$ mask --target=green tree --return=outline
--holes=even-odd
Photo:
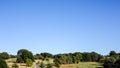
[[[82,59],[82,54],[81,56],[80,52],[77,52],[73,54],[73,62],[75,63],[79,63]]]
[[[23,62],[22,57],[18,56],[17,55],[17,59],[16,62],[19,63],[23,63],[24,61]]]
[[[90,55],[91,53],[91,61],[96,62],[100,60],[100,55],[95,52],[91,52]]]
[[[9,55],[7,52],[4,52],[0,53],[0,58],[5,59],[9,59],[10,56]]]
[[[107,59],[106,57],[104,64],[103,63],[104,68],[116,68],[120,68],[120,67],[118,67],[119,65],[118,61],[119,62],[118,60],[117,63],[114,57],[108,57]]]
[[[116,55],[118,54],[114,51],[110,51],[109,55],[112,56]]]
[[[45,58],[52,58],[54,56],[52,54],[46,52],[39,54]]]
[[[27,59],[26,62],[27,67],[28,66],[32,66],[33,65],[33,61],[31,59]]]
[[[38,59],[44,59],[44,58],[41,54],[37,54],[33,56],[35,57],[33,58]]]
[[[17,56],[15,55],[10,54],[10,58],[17,58]]]
[[[114,63],[116,61],[114,57],[109,57],[105,59],[105,63]]]
[[[24,62],[25,64],[27,59],[32,59],[30,60],[34,61],[34,57],[32,53],[32,52],[29,51],[25,49],[22,49],[18,51],[17,56],[17,62],[19,63]]]
[[[82,61],[87,62],[91,61],[92,59],[91,58],[91,54],[86,52],[84,53],[82,53]]]
[[[66,54],[67,59],[66,60],[67,64],[72,64],[73,63],[72,54],[73,53],[68,53],[70,54]]]
[[[3,59],[0,59],[0,68],[8,68],[8,67],[6,63]]]

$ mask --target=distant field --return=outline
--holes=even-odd
[[[61,65],[61,67],[59,68],[102,68],[101,64],[96,62],[81,62],[78,64],[69,64]]]
[[[78,64],[63,64],[59,67],[62,68],[102,68],[101,64],[102,66],[102,64],[95,62],[81,62]],[[12,65],[16,60],[16,58],[14,58],[6,60],[7,64],[8,64],[9,68],[13,68],[11,67]],[[30,67],[26,67],[26,65],[22,63],[23,64],[18,64],[19,66],[19,68],[34,68],[34,66]],[[50,63],[54,63],[52,61],[54,60],[52,59],[48,60],[50,61],[44,61],[45,65],[46,64],[50,62]],[[36,62],[40,61],[41,63],[41,60],[36,60]],[[55,68],[57,67],[52,67]]]

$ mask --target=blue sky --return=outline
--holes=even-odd
[[[6,51],[7,52],[12,54],[16,54],[16,52],[20,49],[27,49],[31,51],[35,54],[35,53],[48,52],[54,54],[60,53],[79,52],[90,52],[94,51],[101,54],[105,55],[109,53],[111,50],[115,50],[116,52],[120,52],[120,1],[118,0],[0,0],[0,52]]]

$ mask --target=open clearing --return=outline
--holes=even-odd
[[[96,67],[101,68],[102,68],[101,64],[102,65],[101,63],[93,62],[81,62],[78,64],[63,64],[59,67],[62,68],[98,68]],[[6,60],[7,64],[8,64],[9,68],[12,68],[12,64],[16,61],[16,58],[14,58]],[[26,67],[26,65],[22,63],[17,63],[19,66],[19,68],[34,68],[34,66],[30,67]],[[48,63],[48,61],[44,61],[45,64],[49,63],[49,62],[52,63],[53,59],[51,59]],[[41,60],[36,60],[36,62],[40,61],[41,63]],[[55,68],[57,67],[52,67]]]
[[[100,68],[101,67],[102,68],[101,64],[102,66],[102,64],[95,62],[81,62],[78,64],[69,64],[61,65],[61,67],[59,68],[95,68],[99,67]]]

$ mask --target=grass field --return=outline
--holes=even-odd
[[[7,62],[9,68],[12,68],[12,63],[13,65],[16,61],[16,58],[12,58],[5,61]],[[26,64],[22,63],[18,63],[16,64],[20,67],[18,68],[35,68],[33,66],[31,67],[27,67]]]
[[[78,64],[69,64],[61,65],[61,67],[59,68],[102,68],[101,64],[102,66],[102,64],[95,62],[81,62]]]
[[[62,68],[104,68],[100,65],[103,65],[101,63],[93,62],[81,62],[77,64],[63,64],[59,67]],[[16,58],[14,58],[6,60],[7,64],[8,64],[9,68],[13,68],[11,67],[12,65],[16,60]],[[34,68],[34,66],[30,67],[26,67],[26,65],[22,63],[18,63],[19,67],[20,68]],[[53,63],[53,59],[48,60],[50,61],[44,61],[45,64],[49,63]],[[36,60],[37,63],[38,61],[41,62],[41,60]],[[55,68],[57,67],[52,67]]]

